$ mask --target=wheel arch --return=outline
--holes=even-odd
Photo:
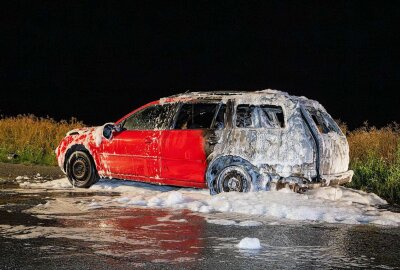
[[[65,172],[66,170],[67,163],[71,155],[76,151],[80,151],[84,152],[89,155],[89,156],[92,160],[92,161],[95,166],[95,167],[97,171],[97,165],[94,158],[92,154],[84,145],[80,144],[75,144],[69,148],[66,152],[64,157],[64,161],[63,168]]]

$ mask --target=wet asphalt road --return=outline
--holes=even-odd
[[[211,224],[206,221],[207,217],[184,210],[169,210],[134,208],[116,208],[92,210],[88,213],[80,214],[59,213],[51,216],[39,216],[25,212],[33,206],[57,198],[72,198],[77,200],[90,199],[95,193],[58,192],[50,194],[44,191],[20,192],[14,185],[2,184],[0,188],[0,269],[135,269],[139,268],[154,269],[342,269],[397,269],[400,265],[400,229],[367,225],[336,225],[304,223],[280,224],[268,223],[255,227],[243,227]],[[235,246],[243,237],[258,237],[263,249],[255,251],[242,251]],[[110,194],[97,194],[99,196],[110,196]]]
[[[2,181],[2,179],[14,179],[19,176],[26,176],[32,179],[36,178],[39,173],[41,178],[48,179],[57,179],[65,176],[64,174],[58,166],[46,166],[36,165],[20,164],[6,163],[0,162],[0,184]]]

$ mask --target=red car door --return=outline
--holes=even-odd
[[[164,180],[166,184],[201,187],[205,187],[205,173],[207,165],[206,163],[205,138],[205,134],[210,127],[215,115],[218,104],[214,103],[196,103],[192,104],[188,103],[182,105],[178,113],[175,125],[172,130],[163,130],[161,136],[161,176]]]
[[[109,172],[110,176],[118,178],[141,180],[150,180],[159,178],[160,162],[160,129],[168,117],[165,113],[169,107],[160,105],[152,102],[149,106],[145,106],[117,122],[121,127],[122,131],[113,133],[113,137],[108,141],[104,143],[102,154],[103,167]]]
[[[162,144],[161,149],[162,153],[161,158],[161,177],[167,180],[174,180],[192,182],[204,182],[204,177],[206,166],[206,157],[204,145],[204,138],[202,130],[167,130],[162,132],[162,138],[161,140]],[[175,184],[172,182],[165,182],[168,184]]]
[[[148,130],[126,130],[116,133],[114,133],[111,144],[113,144],[114,153],[109,153],[110,157],[109,158],[114,161],[110,166],[110,170],[114,177],[127,179],[138,178],[153,178],[157,176],[159,169],[158,163],[159,153],[159,138],[160,131]]]

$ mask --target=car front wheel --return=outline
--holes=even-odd
[[[75,187],[84,188],[88,188],[99,180],[99,177],[96,170],[93,160],[86,152],[80,151],[74,151],[70,156],[67,162],[66,171],[67,176],[71,184]]]

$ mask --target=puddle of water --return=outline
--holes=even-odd
[[[261,217],[256,220],[262,224],[255,226],[238,226],[246,219],[245,215],[222,213],[196,214],[187,210],[123,207],[115,208],[87,209],[82,212],[58,212],[44,216],[25,212],[31,207],[50,202],[50,205],[57,200],[66,201],[66,207],[77,205],[82,201],[87,202],[100,197],[113,199],[118,193],[106,192],[86,192],[58,191],[48,192],[29,190],[20,193],[16,190],[0,190],[0,246],[8,247],[17,253],[12,256],[18,259],[18,252],[32,254],[32,250],[39,252],[44,257],[35,258],[36,264],[49,265],[47,259],[59,261],[74,268],[81,259],[83,249],[86,255],[84,259],[87,267],[94,266],[98,269],[114,268],[114,263],[138,267],[150,266],[154,267],[211,268],[227,269],[236,268],[281,268],[285,269],[334,268],[369,268],[384,267],[390,269],[400,264],[398,253],[400,249],[400,229],[361,225],[353,226],[347,225],[312,223],[292,223],[278,224]],[[240,250],[235,246],[245,237],[255,237],[260,240],[262,249],[254,251]],[[7,255],[2,255],[0,250],[0,265],[7,265]],[[30,249],[17,249],[15,245],[23,245]],[[97,262],[101,260],[104,264],[99,266]],[[51,248],[58,245],[63,248]],[[212,218],[213,222],[206,221]]]
[[[396,229],[386,229],[364,225],[352,226],[346,225],[324,226],[319,224],[315,226],[293,225],[266,225],[255,227],[224,226],[208,223],[205,218],[185,210],[170,211],[157,209],[105,209],[92,211],[82,219],[71,219],[60,216],[52,220],[26,224],[26,216],[19,218],[20,223],[7,228],[0,227],[2,236],[35,244],[35,239],[43,238],[40,247],[49,241],[67,241],[73,256],[78,256],[80,245],[85,245],[90,254],[97,256],[154,265],[173,265],[188,268],[217,268],[221,269],[236,268],[268,268],[273,266],[284,269],[335,268],[373,268],[381,266],[391,269],[400,263],[398,256],[400,231]],[[240,250],[236,246],[243,237],[258,237],[263,248],[254,251]],[[48,257],[59,256],[61,251],[43,247],[41,252],[46,252]]]

